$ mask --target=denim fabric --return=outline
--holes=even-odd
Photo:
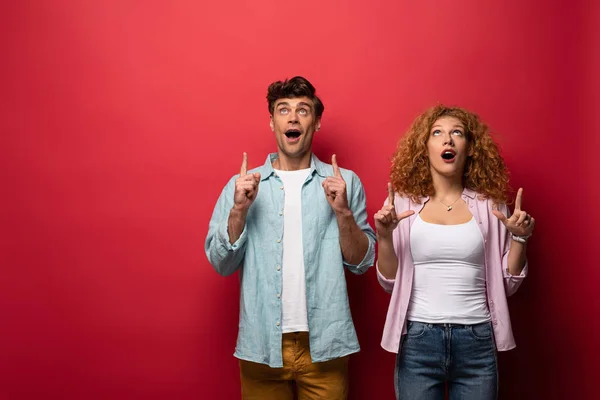
[[[284,188],[282,182],[273,169],[272,163],[277,157],[276,153],[268,156],[264,165],[247,173],[261,173],[258,194],[246,217],[246,224],[239,239],[230,245],[227,229],[229,213],[232,207],[236,175],[232,178],[221,193],[212,216],[205,245],[206,256],[217,272],[223,275],[229,275],[239,270],[241,287],[239,331],[235,354],[237,358],[278,368],[283,367],[281,318],[282,314],[282,277]],[[322,185],[327,176],[333,176],[332,166],[321,162],[313,154],[309,174],[302,188],[302,225],[307,307],[312,362],[324,362],[359,351],[359,346],[349,307],[344,268],[356,274],[363,274],[374,262],[375,234],[367,220],[366,199],[363,187],[357,175],[350,170],[340,169],[346,184],[347,199],[357,225],[366,235],[369,241],[369,247],[362,261],[356,266],[343,261],[336,215],[326,199]]]
[[[444,400],[446,383],[450,400],[496,400],[498,386],[496,352],[491,322],[472,325],[440,324],[431,324],[409,321],[407,334],[403,336],[402,347],[396,358],[395,382],[396,398],[402,400]]]

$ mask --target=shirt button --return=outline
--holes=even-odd
[[[497,326],[498,324],[497,320],[494,320],[493,323],[494,326]]]
[[[282,241],[279,239],[277,239],[277,243],[280,243]]]
[[[282,216],[283,214],[283,212],[279,212],[279,215]]]
[[[276,295],[278,299],[281,297],[280,293],[276,293],[278,294]]]
[[[276,267],[277,272],[278,270],[279,272],[281,268],[278,264]]]
[[[276,326],[280,327],[278,326],[280,326],[280,322],[278,320],[276,323]]]
[[[284,187],[282,186],[280,186],[280,190],[284,190]]]

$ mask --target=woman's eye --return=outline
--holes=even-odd
[[[432,133],[433,136],[436,136],[442,133],[441,132],[440,130],[434,130]]]
[[[458,130],[454,130],[453,133],[454,135],[461,136],[463,134],[462,131]]]

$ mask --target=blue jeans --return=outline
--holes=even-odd
[[[450,400],[490,400],[497,399],[497,391],[498,385],[496,351],[491,322],[472,325],[440,324],[430,324],[408,321],[408,333],[402,337],[403,343],[396,360],[395,383],[396,397],[400,400],[444,400],[447,383]]]

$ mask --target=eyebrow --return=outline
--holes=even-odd
[[[462,125],[455,125],[451,128],[454,129],[459,128],[464,130],[466,128]],[[432,129],[438,127],[442,128],[442,125],[436,124],[438,125],[434,125],[433,124]]]
[[[299,102],[298,104],[297,102],[297,107],[307,107],[311,109],[313,108],[311,104],[304,102]],[[277,104],[276,107],[277,108],[281,106],[288,106],[289,108],[290,104],[287,102],[281,102]]]
[[[296,105],[301,106],[305,106],[312,109],[313,106],[311,104],[304,102],[300,102]]]

